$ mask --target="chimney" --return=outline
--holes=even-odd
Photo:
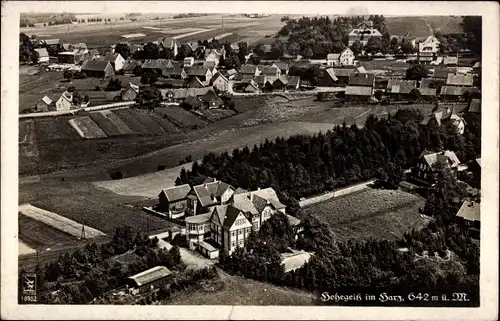
[[[261,188],[259,187],[257,188],[258,192]]]
[[[250,192],[250,201],[253,202],[253,194],[254,193]]]

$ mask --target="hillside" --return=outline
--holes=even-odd
[[[408,32],[410,37],[418,37],[431,35],[435,31],[439,31],[444,34],[461,32],[460,23],[462,19],[461,17],[449,16],[425,16],[423,17],[386,17],[387,26],[391,35],[401,36]]]

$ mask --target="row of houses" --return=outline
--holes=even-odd
[[[264,222],[278,212],[287,215],[292,226],[298,230],[300,224],[299,220],[286,214],[286,206],[282,204],[273,188],[258,189],[254,191],[249,191],[239,188],[235,188],[228,184],[213,178],[207,178],[201,185],[191,186],[187,184],[164,189],[160,192],[158,210],[162,211],[171,218],[185,218],[186,232],[190,247],[198,248],[201,252],[212,258],[217,257],[220,249],[230,255],[239,247],[244,247],[251,231],[258,231]]]

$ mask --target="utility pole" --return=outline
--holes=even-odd
[[[222,14],[222,29],[224,29],[224,17]]]

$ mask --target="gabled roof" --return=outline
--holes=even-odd
[[[426,87],[424,88],[420,88],[419,90],[422,96],[436,96],[437,90],[434,88],[430,88]]]
[[[118,53],[114,53],[108,52],[105,56],[101,57],[100,60],[112,62],[115,62],[121,55]]]
[[[355,72],[360,73],[362,74],[367,73],[366,69],[362,66],[360,66],[356,68],[355,71]]]
[[[133,60],[129,59],[130,60],[126,60],[122,68],[125,71],[133,71],[135,68],[140,67],[141,67],[142,63],[141,62],[137,60]]]
[[[202,103],[197,97],[191,96],[189,96],[184,99],[184,104],[186,104],[195,107],[201,105]]]
[[[338,78],[336,77],[336,73],[334,69],[333,68],[329,68],[325,70],[325,73],[334,81],[338,81]]]
[[[237,194],[235,190],[233,197],[232,205],[240,210],[245,213],[249,213],[253,215],[257,215],[260,213],[259,212],[255,206],[250,200],[248,192],[240,190]]]
[[[366,73],[351,73],[349,77],[349,85],[352,86],[364,86],[373,87],[375,78],[374,74]]]
[[[41,100],[43,102],[48,105],[49,105],[53,102],[48,96],[44,96]]]
[[[235,190],[234,194],[236,195],[237,194],[245,193],[249,192],[247,190],[240,187],[239,187]]]
[[[185,71],[182,67],[176,66],[172,67],[174,68],[163,68],[161,69],[162,73],[162,76],[182,76],[184,73],[185,75]]]
[[[472,99],[469,105],[468,112],[473,113],[481,113],[481,100],[479,99]]]
[[[232,75],[236,75],[237,74],[237,70],[233,68],[234,69],[230,69],[226,71],[227,75],[232,76]]]
[[[290,226],[295,227],[301,224],[301,220],[295,217],[288,214],[286,214],[286,216],[290,225]]]
[[[289,69],[289,64],[282,62],[277,62],[273,64],[282,71],[285,71]]]
[[[203,63],[203,67],[207,68],[211,70],[214,70],[212,69],[216,68],[216,62],[214,61],[204,61]]]
[[[189,86],[192,87],[196,88],[195,86],[201,86],[197,88],[200,88],[205,87],[205,85],[199,78],[195,76],[196,77],[193,77],[189,83]]]
[[[130,277],[128,278],[133,280],[138,285],[136,286],[141,286],[170,275],[173,273],[169,270],[169,269],[163,266],[157,266],[155,267],[147,270]]]
[[[158,45],[162,45],[163,47],[172,49],[173,48],[175,44],[179,45],[178,41],[175,39],[174,38],[165,36],[160,38],[156,41]]]
[[[219,72],[217,72],[215,76],[211,79],[211,80],[213,84],[216,80],[221,79],[225,82],[229,82],[229,81],[224,75]]]
[[[346,96],[371,96],[372,94],[372,89],[371,87],[361,86],[352,86],[348,85],[346,88],[345,93]]]
[[[473,77],[475,77],[471,74],[466,74],[464,75],[460,74],[448,74],[446,84],[449,86],[472,86],[473,84]]]
[[[131,83],[129,82],[127,86],[123,89],[125,90],[129,88],[130,88],[136,92],[137,94],[139,91],[139,86]]]
[[[198,199],[203,207],[212,205],[218,203],[215,201],[213,201],[212,197],[220,197],[229,189],[234,189],[233,187],[226,183],[219,181],[215,181],[215,182],[198,185],[193,187],[193,190]]]
[[[420,89],[425,88],[429,88],[430,84],[434,82],[436,80],[429,78],[425,78],[420,81]]]
[[[280,83],[286,86],[288,83],[288,77],[285,75],[281,75],[281,76],[274,80],[273,85],[273,86],[278,83],[279,84],[278,82],[282,82]]]
[[[467,91],[471,92],[474,91],[473,88],[462,87],[452,86],[444,86],[441,88],[440,95],[455,96],[461,96]]]
[[[170,68],[174,68],[174,64],[171,60],[163,59],[152,59],[148,60],[145,60],[141,67],[144,69],[159,69]]]
[[[61,39],[47,39],[43,40],[44,43],[48,45],[56,45],[61,43],[60,40]]]
[[[288,86],[295,87],[297,87],[300,83],[300,77],[298,76],[290,76],[292,77],[288,77]]]
[[[238,209],[235,207],[231,205],[228,205],[227,207],[226,214],[224,219],[223,228],[227,229],[229,230],[233,225],[237,218],[242,212]],[[248,220],[245,216],[243,214],[244,218]]]
[[[243,90],[246,92],[257,92],[259,90],[258,86],[253,79],[252,81],[251,79],[250,83],[248,83],[247,87]]]
[[[204,95],[200,97],[201,100],[208,103],[214,103],[223,104],[223,100],[219,97],[217,95],[213,90],[210,90]]]
[[[333,70],[335,74],[336,77],[349,77],[354,71],[354,69],[342,68],[333,68]]]
[[[400,79],[390,78],[387,85],[387,89],[391,89],[392,87],[392,86],[404,84],[406,84],[402,86],[408,86],[414,88],[416,87],[416,81],[414,80],[406,80]]]
[[[425,150],[421,155],[420,157],[423,157],[428,166],[432,168],[436,165],[437,162],[445,162],[451,166],[451,167],[455,167],[459,165],[460,163],[459,159],[453,151],[447,151],[436,153],[438,152],[432,152]]]
[[[49,57],[49,56],[48,52],[46,48],[37,48],[35,49],[34,49],[38,54],[40,58],[45,57]]]
[[[473,66],[473,68],[481,68],[481,62],[476,62]]]
[[[274,76],[278,74],[279,70],[279,68],[272,66],[259,66],[259,70],[261,71],[261,74],[265,75]]]
[[[185,185],[181,185],[172,187],[165,189],[164,188],[160,194],[164,194],[169,202],[175,202],[180,200],[185,199],[191,190],[191,188],[189,184],[183,184]]]
[[[265,84],[267,80],[268,77],[264,75],[258,75],[260,76],[255,76],[253,79],[254,84],[261,85],[261,86]]]
[[[267,200],[274,205],[276,209],[279,209],[287,207],[280,202],[276,192],[273,188],[269,187],[269,188],[260,189],[255,191],[249,192],[251,193],[255,196],[256,195],[266,200]]]
[[[339,59],[341,54],[339,53],[331,53],[327,55],[327,59],[328,61],[333,60],[337,60]]]
[[[433,75],[433,78],[442,78],[446,79],[448,77],[449,71],[447,68],[435,68]]]
[[[184,69],[186,71],[188,75],[193,76],[205,76],[209,71],[209,69],[205,67],[189,67]]]
[[[409,94],[412,90],[416,88],[416,81],[412,80],[408,81],[402,81],[397,84],[393,84],[391,88],[391,93],[396,94]]]
[[[457,216],[469,221],[480,221],[480,203],[476,202],[468,201],[464,201],[462,205],[457,213]]]
[[[256,70],[258,70],[258,67],[255,65],[251,65],[245,64],[247,65],[241,65],[239,71],[239,73],[244,74],[255,74]]]
[[[105,71],[108,66],[111,66],[109,61],[97,60],[86,60],[83,64],[81,68],[82,72],[83,70],[94,71]]]
[[[62,99],[67,101],[71,103],[72,103],[73,98],[73,94],[69,92],[65,91],[66,92],[62,93],[59,99]]]

